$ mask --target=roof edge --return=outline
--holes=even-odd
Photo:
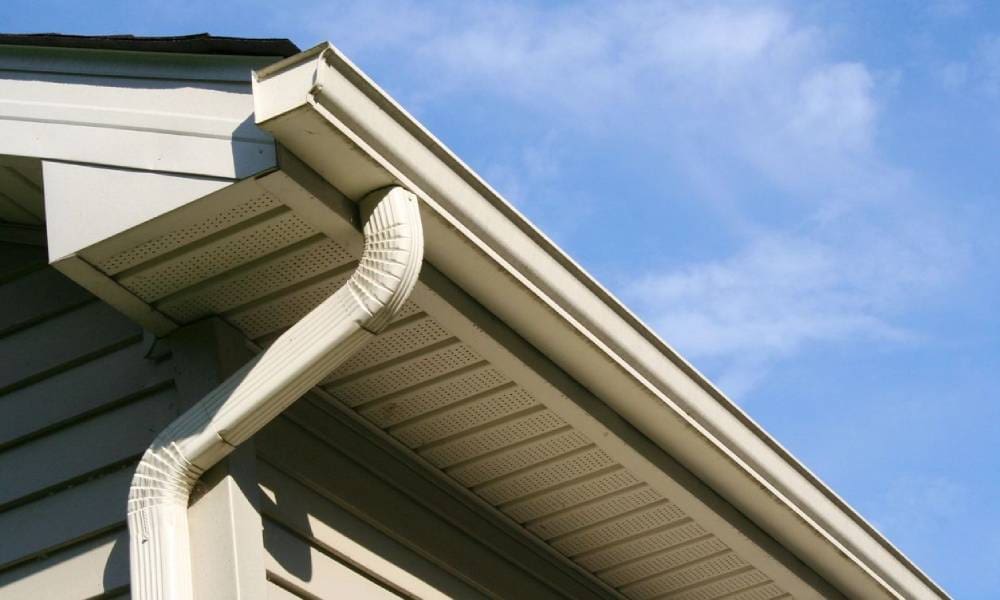
[[[305,62],[314,61],[319,69],[310,84],[308,94],[336,104],[342,120],[394,164],[397,178],[414,180],[426,199],[462,227],[456,229],[493,254],[506,270],[528,283],[541,301],[551,304],[555,313],[651,393],[649,399],[691,421],[689,432],[718,449],[724,456],[715,464],[736,465],[746,475],[738,484],[740,491],[718,490],[719,477],[698,464],[680,458],[694,472],[737,506],[742,506],[735,494],[783,505],[785,528],[799,527],[831,545],[827,555],[846,559],[893,597],[931,594],[948,598],[946,592],[674,350],[401,107],[334,47],[327,42],[256,72],[255,85]],[[431,184],[434,174],[454,176],[476,192],[475,197],[450,195]],[[351,84],[357,93],[330,96],[323,88],[323,66]],[[656,442],[658,422],[639,422],[624,412],[622,407],[638,398],[622,398],[610,406]],[[785,538],[774,519],[764,518],[766,508],[751,518],[778,539]],[[259,101],[255,90],[258,124],[280,116],[273,105]],[[413,144],[404,148],[395,140],[385,118],[412,137]],[[504,217],[505,223],[489,222],[498,214]],[[294,93],[282,91],[285,101]],[[608,402],[607,394],[594,393]],[[678,453],[662,445],[670,454]]]
[[[51,33],[0,33],[0,45],[13,46],[70,48],[77,49],[212,55],[286,57],[296,54],[301,50],[287,38],[251,38],[224,36],[216,36],[206,33],[177,36],[92,35],[82,35]]]

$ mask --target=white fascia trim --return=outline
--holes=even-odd
[[[358,267],[344,286],[290,328],[264,352],[253,359],[165,429],[145,453],[134,476],[128,498],[128,523],[130,542],[131,593],[137,600],[189,600],[193,598],[187,513],[191,491],[199,476],[239,446],[358,350],[391,321],[408,298],[418,278],[423,256],[423,233],[416,196],[396,186],[370,193],[360,206],[363,223],[364,247]]]
[[[255,73],[255,111],[258,124],[323,175],[323,168],[308,156],[311,132],[282,126],[285,116],[308,109],[323,115],[359,156],[356,180],[396,181],[414,191],[434,218],[446,225],[429,237],[428,258],[451,277],[442,249],[446,235],[460,235],[509,277],[480,286],[482,294],[472,293],[609,405],[837,587],[850,595],[868,597],[948,597],[945,592],[747,415],[557,247],[331,45],[323,44]],[[520,294],[531,296],[535,314],[548,313],[548,326],[517,326],[517,315],[494,308]],[[586,369],[581,355],[602,355],[607,370]],[[309,77],[290,75],[279,84],[262,85],[307,64]],[[353,197],[352,191],[328,176],[331,182]],[[546,344],[545,336],[561,341]]]

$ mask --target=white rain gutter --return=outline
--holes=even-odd
[[[189,600],[193,597],[187,512],[190,494],[199,476],[239,446],[358,350],[391,321],[410,295],[419,273],[423,255],[423,234],[416,197],[401,187],[393,187],[372,192],[360,203],[365,246],[358,266],[346,284],[278,338],[269,349],[244,366],[161,432],[141,459],[133,479],[128,500],[132,597],[138,600]]]
[[[693,473],[805,563],[847,595],[862,598],[947,598],[948,594],[894,546],[537,229],[333,46],[325,43],[255,72],[254,97],[258,125],[350,198],[380,185],[402,184],[420,197],[430,238],[427,254],[433,265]]]

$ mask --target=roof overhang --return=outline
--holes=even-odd
[[[605,290],[330,44],[323,44],[258,71],[253,84],[257,124],[354,201],[373,188],[400,183],[421,197],[427,233],[426,259],[444,275],[644,435],[839,590],[853,597],[942,597],[947,594],[739,408]],[[626,435],[620,436],[623,449],[641,447]]]
[[[287,261],[316,250],[316,256],[356,256],[359,242],[354,204],[374,189],[398,184],[419,197],[426,241],[424,269],[412,298],[421,311],[625,467],[794,597],[947,597],[939,587],[531,224],[334,48],[325,43],[255,72],[253,95],[257,125],[278,141],[276,167],[234,183],[224,179],[45,161],[45,196],[50,256],[57,268],[161,336],[200,316],[219,314],[240,326],[223,296],[208,297],[206,290],[230,289],[237,276],[275,272],[267,253],[280,251]],[[230,273],[204,266],[234,248],[248,249]],[[337,276],[337,270],[311,272],[295,285],[303,294]],[[102,196],[79,203],[81,183]],[[260,288],[254,308],[267,300],[269,291]],[[189,252],[185,236],[193,236],[199,246]],[[323,250],[331,240],[339,250]]]

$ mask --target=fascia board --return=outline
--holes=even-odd
[[[255,110],[258,124],[353,200],[377,186],[399,183],[416,192],[423,202],[430,262],[671,455],[838,588],[856,597],[944,597],[948,595],[752,420],[540,232],[334,48],[326,43],[255,73]]]
[[[199,176],[240,179],[275,166],[273,138],[253,125],[249,75],[252,67],[260,65],[260,59],[253,61],[240,57],[181,55],[131,52],[0,46],[0,154]]]

